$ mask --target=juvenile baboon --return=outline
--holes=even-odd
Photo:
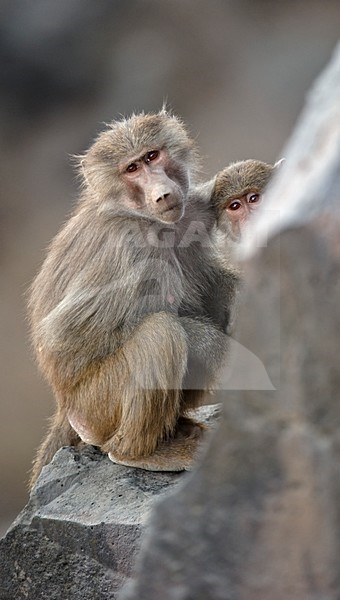
[[[252,214],[257,210],[262,202],[264,189],[277,168],[281,165],[283,159],[272,165],[256,160],[250,159],[230,164],[216,175],[211,200],[217,211],[217,228],[228,236],[234,241],[239,242]]]
[[[53,241],[41,270],[31,288],[30,309],[33,339],[40,368],[54,390],[57,408],[49,433],[38,452],[33,470],[32,484],[42,468],[62,445],[75,444],[80,440],[100,447],[114,462],[154,470],[181,470],[189,468],[203,427],[186,417],[186,411],[200,403],[205,390],[210,387],[225,356],[227,346],[224,328],[233,291],[233,276],[229,282],[217,265],[212,250],[209,236],[215,221],[215,215],[204,187],[194,189],[197,173],[197,154],[193,143],[180,119],[163,110],[157,114],[138,114],[126,120],[115,121],[101,134],[79,163],[83,178],[83,192],[73,215]]]
[[[226,332],[232,333],[236,318],[238,301],[237,296],[242,284],[242,273],[238,260],[238,252],[241,240],[246,228],[249,226],[252,214],[258,209],[262,202],[264,189],[267,185],[276,168],[280,165],[282,161],[272,165],[256,160],[251,159],[230,164],[216,175],[211,195],[211,202],[216,211],[216,225],[214,229],[215,251],[217,259],[226,274],[226,283],[230,281],[233,273],[235,284],[233,289],[234,293],[229,303],[228,318],[226,322]]]

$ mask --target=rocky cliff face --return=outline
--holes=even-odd
[[[92,447],[87,446],[81,449],[65,448],[58,451],[50,465],[44,468],[27,505],[0,543],[0,600],[56,600],[113,599],[130,574],[140,545],[140,537],[149,516],[151,508],[158,499],[169,492],[186,476],[182,473],[155,473],[113,464],[108,457]],[[198,409],[198,417],[213,427],[220,412],[219,406],[211,406]]]
[[[153,513],[135,573],[135,580],[120,597],[125,600],[237,600],[338,599],[340,582],[338,559],[340,552],[340,446],[339,442],[340,408],[340,309],[340,46],[333,60],[310,94],[306,109],[286,151],[287,160],[246,245],[246,293],[239,319],[241,344],[259,358],[275,389],[251,391],[226,392],[223,418],[200,468],[172,496],[165,499]],[[235,370],[242,363],[234,359]]]
[[[60,449],[50,465],[46,467],[31,496],[30,501],[0,544],[0,599],[5,600],[26,598],[51,600],[56,599],[113,598],[129,574],[138,549],[141,532],[155,498],[174,485],[181,477],[177,474],[156,474],[115,465],[104,455],[90,447],[81,451],[72,448]]]

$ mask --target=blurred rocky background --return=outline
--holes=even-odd
[[[340,32],[340,5],[338,0],[317,0],[277,3],[266,0],[102,0],[0,0],[0,120],[1,124],[0,147],[0,219],[1,301],[0,322],[1,342],[0,473],[0,533],[4,530],[26,501],[26,480],[32,457],[46,427],[46,420],[53,408],[51,393],[39,376],[31,356],[25,313],[25,293],[44,256],[46,247],[70,211],[77,195],[77,183],[71,166],[70,155],[84,151],[104,123],[120,114],[159,109],[164,100],[187,122],[201,149],[205,174],[209,177],[231,160],[253,157],[269,161],[278,157],[303,103],[306,90],[329,58]]]

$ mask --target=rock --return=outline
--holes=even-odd
[[[260,361],[272,385],[267,390],[240,385],[238,391],[226,391],[223,417],[201,464],[172,495],[161,501],[152,513],[134,575],[119,597],[123,600],[275,600],[300,599],[338,600],[340,585],[339,557],[340,553],[340,370],[339,366],[340,344],[340,45],[332,62],[310,93],[306,108],[285,153],[287,160],[268,197],[268,202],[254,227],[246,249],[246,292],[239,318],[239,347],[249,349]],[[234,359],[236,371],[240,362]]]
[[[187,475],[182,473],[152,472],[116,465],[95,448],[87,446],[82,449],[66,448],[59,450],[50,464],[45,467],[31,495],[29,502],[0,543],[0,600],[55,600],[114,599],[118,590],[129,575],[139,544],[139,539],[152,505],[158,497],[167,493]],[[219,413],[219,406],[208,406],[199,408],[195,415],[206,423],[213,424]]]

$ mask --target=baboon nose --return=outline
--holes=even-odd
[[[164,193],[161,195],[156,199],[156,203],[157,203],[162,200],[166,199],[170,194],[169,191],[168,193]]]

